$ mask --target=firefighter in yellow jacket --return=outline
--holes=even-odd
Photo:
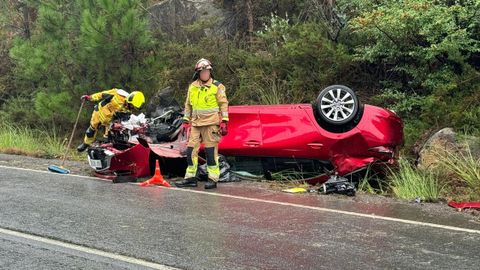
[[[84,95],[81,97],[82,101],[87,101],[98,102],[95,108],[90,121],[90,125],[86,132],[83,143],[76,148],[80,152],[84,151],[95,141],[97,132],[101,125],[105,127],[105,133],[107,133],[109,125],[113,118],[116,112],[130,112],[134,109],[140,109],[145,102],[145,98],[142,92],[136,91],[129,93],[124,90],[115,88],[110,90],[107,90],[90,95]]]
[[[218,157],[218,144],[222,136],[227,135],[228,129],[228,102],[225,91],[224,85],[213,79],[212,70],[213,72],[212,64],[207,59],[201,59],[196,64],[195,69],[194,80],[189,87],[185,105],[184,127],[192,126],[191,127],[187,150],[187,158],[188,166],[186,170],[185,179],[176,183],[177,187],[197,187],[196,173],[198,166],[198,152],[202,142],[205,147],[205,153],[207,161],[208,182],[205,185],[205,189],[209,189],[216,188],[220,173]]]

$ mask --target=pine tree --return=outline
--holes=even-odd
[[[22,89],[26,96],[30,98],[35,109],[28,113],[36,113],[39,119],[55,124],[58,124],[74,117],[71,108],[73,97],[77,95],[76,89],[79,66],[76,62],[75,55],[76,41],[74,37],[78,35],[76,16],[77,6],[74,1],[56,0],[47,4],[43,3],[39,5],[37,22],[29,39],[23,38],[17,39],[10,53],[16,65],[17,87]]]
[[[17,84],[31,94],[36,114],[41,119],[57,125],[72,121],[81,95],[115,87],[131,91],[138,89],[144,90],[148,95],[154,92],[157,81],[154,75],[158,67],[155,57],[155,43],[150,33],[148,22],[144,15],[140,0],[80,0],[76,1],[60,0],[53,0],[46,2],[40,2],[38,9],[38,19],[29,39],[18,39],[10,53],[16,64]]]
[[[79,44],[82,48],[79,56],[87,74],[97,88],[106,88],[114,86],[127,89],[125,90],[146,89],[149,93],[155,84],[154,73],[155,75],[154,41],[150,33],[147,19],[141,14],[141,1],[133,0],[104,0],[98,1],[84,0],[82,4],[82,12],[80,24],[81,31]]]

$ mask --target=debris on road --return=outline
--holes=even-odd
[[[282,190],[283,192],[290,193],[306,193],[307,191],[307,189],[306,188],[296,187],[295,188],[291,188]]]
[[[471,208],[478,209],[480,210],[480,202],[458,202],[452,201],[448,203],[449,206],[460,210],[465,209]]]

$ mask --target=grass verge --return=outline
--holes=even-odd
[[[32,129],[25,127],[21,127],[4,124],[0,124],[0,152],[7,154],[25,155],[28,156],[46,158],[62,158],[65,151],[67,141],[65,138],[61,139],[56,134],[45,131]],[[67,158],[77,160],[82,159],[74,150],[70,150]]]
[[[435,202],[439,200],[446,185],[439,180],[440,179],[438,174],[432,171],[415,169],[408,160],[402,158],[400,161],[398,170],[391,170],[389,176],[391,192],[398,198],[409,200],[413,200],[419,198],[423,201],[431,202]]]
[[[453,179],[453,183],[459,183],[455,186],[450,186],[454,194],[463,193],[463,198],[456,198],[453,195],[453,199],[480,200],[480,158],[476,158],[473,154],[468,144],[467,144],[453,152],[437,151],[438,160],[440,160],[439,170],[441,170],[446,177]],[[462,189],[463,192],[458,192],[458,189]]]

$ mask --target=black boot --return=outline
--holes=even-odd
[[[211,180],[208,180],[204,187],[206,189],[213,189],[217,188],[217,183]]]
[[[180,188],[187,187],[197,187],[197,179],[195,178],[190,178],[175,182],[175,186]]]
[[[88,144],[83,143],[81,144],[77,147],[77,151],[80,152],[82,152],[86,150],[89,146]]]

